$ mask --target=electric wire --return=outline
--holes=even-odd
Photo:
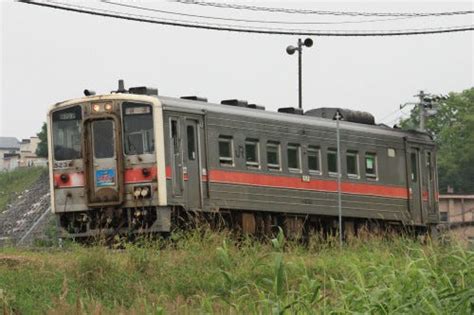
[[[101,2],[112,5],[129,8],[152,12],[188,17],[207,19],[224,21],[243,22],[249,23],[272,24],[295,25],[322,25],[345,24],[357,24],[379,22],[383,22],[416,18],[419,16],[404,16],[387,18],[379,19],[361,20],[353,21],[334,21],[330,22],[326,21],[325,22],[305,21],[299,22],[301,21],[290,22],[292,21],[270,20],[263,20],[245,19],[233,18],[217,17],[205,15],[194,14],[158,9],[125,3],[121,3],[107,0],[100,0]]]
[[[19,2],[73,12],[105,17],[148,23],[197,29],[261,34],[282,35],[326,36],[362,37],[375,36],[391,36],[436,34],[457,32],[470,31],[474,30],[474,25],[461,25],[450,27],[427,28],[377,31],[369,30],[356,31],[354,30],[349,31],[337,30],[315,30],[261,27],[258,28],[254,27],[253,28],[226,24],[216,24],[192,21],[185,21],[177,19],[170,19],[158,18],[150,16],[126,13],[71,4],[54,1],[47,1],[39,2],[31,0],[19,0]]]
[[[273,12],[277,13],[300,14],[331,15],[341,16],[366,16],[391,17],[397,16],[399,17],[404,16],[406,17],[415,16],[419,17],[424,16],[439,16],[462,15],[474,13],[473,10],[442,12],[361,12],[339,11],[312,10],[310,9],[299,9],[276,7],[269,7],[249,5],[202,1],[197,1],[175,0],[179,3],[212,7],[229,9],[246,10],[254,11]]]
[[[399,112],[401,112],[401,110],[399,109],[397,109],[389,113],[379,120],[382,122],[383,122],[388,118]]]

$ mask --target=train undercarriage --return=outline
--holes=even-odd
[[[103,238],[110,239],[116,236],[121,236],[133,238],[140,235],[168,235],[175,230],[189,230],[201,227],[205,227],[214,230],[229,230],[241,235],[247,235],[262,238],[275,236],[281,229],[288,238],[298,240],[303,240],[315,234],[324,236],[339,235],[339,222],[337,216],[308,215],[300,215],[271,212],[254,211],[224,210],[216,212],[190,211],[178,206],[172,207],[108,208],[95,209],[83,212],[74,212],[57,214],[60,238],[85,239],[98,239]],[[416,236],[436,231],[434,225],[420,226],[406,225],[399,221],[392,221],[343,217],[342,222],[343,238],[353,237],[369,234],[407,234]]]

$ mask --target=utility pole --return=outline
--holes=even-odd
[[[342,174],[341,171],[341,165],[340,130],[340,120],[342,117],[338,109],[334,118],[336,119],[336,130],[337,152],[337,185],[338,207],[339,239],[340,245],[342,248],[343,241],[342,218],[342,212],[341,179]]]
[[[435,115],[437,111],[438,102],[447,99],[447,96],[439,95],[433,95],[425,93],[423,90],[420,90],[418,94],[414,95],[414,96],[419,98],[419,102],[410,102],[400,105],[400,110],[409,105],[418,106],[419,110],[419,125],[418,130],[422,132],[426,132],[426,118]]]
[[[298,108],[302,110],[302,51],[304,46],[308,47],[312,47],[313,43],[312,39],[308,38],[307,37],[304,41],[300,38],[299,37],[297,47],[291,46],[291,45],[286,48],[287,53],[290,55],[294,54],[295,51],[298,51]]]
[[[425,130],[426,109],[425,104],[425,97],[426,95],[423,90],[420,90],[419,94],[416,95],[419,99],[420,100],[418,104],[419,108],[419,127],[420,131],[424,132]]]

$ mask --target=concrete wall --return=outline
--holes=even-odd
[[[451,236],[464,243],[469,243],[474,244],[474,195],[440,195],[439,202],[439,207],[441,219],[443,218],[443,212],[446,219],[442,224],[444,229],[450,232]]]
[[[439,210],[442,218],[443,217],[442,212],[446,213],[447,221],[451,223],[463,222],[467,222],[474,221],[474,195],[440,195],[439,202]]]

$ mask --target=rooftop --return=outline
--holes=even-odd
[[[13,137],[0,137],[0,149],[20,149],[20,143],[17,138]]]

